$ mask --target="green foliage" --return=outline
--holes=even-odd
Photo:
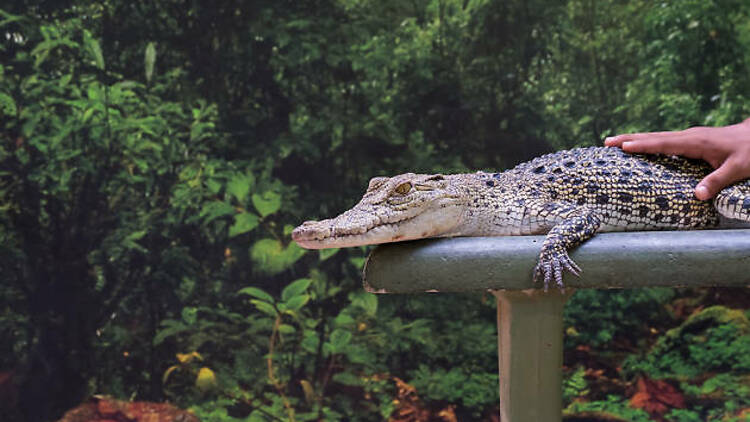
[[[464,373],[461,368],[447,370],[431,368],[422,364],[413,375],[412,383],[420,393],[432,400],[438,400],[460,404],[473,411],[472,418],[479,418],[483,410],[494,406],[498,400],[498,375],[494,373]]]
[[[653,7],[645,17],[645,29],[649,42],[644,46],[646,61],[639,78],[628,90],[629,105],[640,112],[652,113],[655,122],[667,129],[683,128],[687,125],[706,124],[728,124],[743,117],[748,111],[745,98],[748,86],[747,67],[741,47],[737,41],[736,23],[740,15],[736,11],[738,3],[730,1],[686,1],[669,8]]]
[[[250,250],[250,256],[252,261],[257,264],[260,271],[273,275],[281,272],[287,269],[295,262],[304,255],[305,251],[295,243],[288,243],[286,247],[277,239],[266,238],[261,239],[254,243]]]
[[[644,321],[669,319],[669,316],[665,308],[665,304],[674,297],[674,290],[667,288],[649,288],[613,291],[599,290],[590,289],[577,291],[567,303],[564,312],[564,321],[566,328],[566,347],[570,348],[579,345],[598,347],[605,345],[616,339],[632,339],[636,344],[639,339],[647,337],[649,328]]]
[[[625,361],[624,368],[629,371],[643,371],[654,377],[675,376],[685,379],[695,378],[705,372],[721,372],[730,371],[742,374],[750,372],[750,360],[743,351],[750,347],[750,322],[742,311],[729,309],[722,306],[713,306],[705,309],[691,316],[678,327],[671,330],[661,337],[645,357],[641,358],[632,357]]]
[[[589,393],[588,384],[585,378],[585,367],[580,366],[568,376],[563,379],[563,395],[562,393],[563,403],[571,403],[574,398],[585,396]]]
[[[305,252],[290,240],[291,229],[303,220],[332,215],[352,205],[371,177],[411,171],[428,172],[503,168],[550,149],[596,143],[613,132],[733,123],[750,115],[750,28],[747,3],[735,0],[687,1],[664,4],[641,1],[459,1],[455,0],[307,2],[240,1],[223,5],[178,0],[169,6],[158,2],[17,2],[0,12],[0,182],[0,370],[20,368],[21,388],[32,412],[15,419],[49,420],[93,392],[137,399],[169,398],[207,420],[384,420],[395,410],[393,376],[412,384],[426,404],[449,401],[472,421],[496,405],[495,304],[485,295],[378,297],[362,292],[360,281],[366,248]],[[642,370],[650,375],[687,377],[711,369],[717,378],[681,386],[688,394],[728,397],[724,406],[673,411],[672,418],[731,417],[736,406],[744,406],[741,376],[746,372],[744,325],[714,316],[665,335],[645,358],[628,360],[625,380]],[[566,306],[567,349],[624,344],[647,347],[653,320],[672,321],[664,306],[675,296],[671,290],[650,289],[618,292],[579,291]],[[580,366],[566,381],[565,394],[572,408],[609,411],[634,422],[646,418],[620,398],[584,403],[575,400],[591,389]],[[178,358],[196,353],[203,359],[183,363]]]
[[[573,414],[587,412],[596,412],[602,414],[602,418],[609,415],[611,419],[618,418],[633,422],[651,422],[653,419],[642,409],[635,409],[629,406],[626,400],[610,394],[605,400],[586,402],[574,402],[564,409],[564,414]]]

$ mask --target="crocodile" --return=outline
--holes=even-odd
[[[712,169],[706,162],[674,156],[629,154],[615,147],[589,147],[561,151],[541,156],[503,172],[478,172],[452,175],[407,173],[391,177],[373,177],[360,203],[335,218],[305,222],[293,230],[292,237],[300,246],[310,249],[349,247],[436,237],[524,235],[546,234],[537,264],[532,273],[535,282],[542,280],[546,291],[553,280],[560,289],[564,288],[562,278],[566,271],[577,276],[582,269],[568,256],[568,251],[600,232],[617,231],[701,229],[717,226],[721,216],[750,223],[750,182],[745,180],[725,188],[711,201],[700,201],[694,195],[694,188]]]

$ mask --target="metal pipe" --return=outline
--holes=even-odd
[[[629,232],[599,234],[571,252],[571,256],[583,270],[579,278],[567,273],[564,279],[566,286],[577,288],[626,288],[656,286],[750,286],[750,229],[733,229],[728,230]],[[499,290],[522,290],[540,287],[532,282],[532,271],[536,263],[544,236],[474,237],[424,240],[380,245],[369,256],[363,273],[365,289],[377,293],[400,293]]]

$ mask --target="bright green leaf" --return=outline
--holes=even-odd
[[[244,203],[249,194],[250,191],[254,184],[255,180],[253,174],[245,174],[237,173],[228,181],[226,189],[228,193],[235,197],[240,203]]]
[[[204,223],[208,223],[212,221],[217,218],[236,213],[235,209],[229,204],[225,202],[221,201],[213,201],[205,204],[199,214],[199,217],[204,219]]]
[[[365,293],[359,297],[358,305],[362,307],[365,311],[368,316],[372,317],[376,316],[378,304],[378,300],[377,295],[370,293]]]
[[[0,92],[0,116],[4,116],[15,117],[17,113],[17,107],[15,102],[13,98],[6,93]]]
[[[343,312],[342,311],[334,320],[334,324],[339,327],[352,326],[356,323],[356,320],[349,315]]]
[[[257,265],[259,270],[269,274],[276,274],[289,268],[301,257],[307,252],[292,241],[285,249],[277,239],[267,239],[257,240],[250,249],[250,256],[253,262]]]
[[[286,324],[281,324],[278,329],[280,333],[285,334],[292,334],[296,332],[296,330],[293,326]]]
[[[181,314],[183,321],[189,325],[195,324],[197,320],[197,312],[198,312],[197,308],[193,307],[185,307],[184,309],[183,307]]]
[[[251,296],[266,302],[272,303],[275,301],[271,295],[259,288],[253,287],[245,287],[237,292],[238,294],[242,294]]]
[[[262,195],[258,194],[252,194],[252,202],[256,209],[262,217],[265,217],[276,212],[280,209],[281,203],[281,197],[278,193],[271,191],[265,191]]]
[[[349,259],[349,262],[357,268],[359,269],[363,268],[366,261],[366,258],[362,257],[354,257]]]
[[[267,314],[272,317],[277,317],[277,312],[276,308],[272,305],[264,301],[254,299],[250,301],[259,311]]]
[[[259,221],[258,217],[254,214],[250,213],[241,213],[234,216],[235,223],[229,228],[229,237],[232,237],[249,232],[258,226]]]
[[[238,294],[251,296],[253,297],[269,303],[274,303],[273,297],[267,293],[262,289],[255,287],[246,287],[241,289],[237,292]]]
[[[103,70],[105,66],[102,52],[101,47],[98,41],[92,35],[89,31],[84,29],[83,34],[84,46],[86,50],[95,64],[98,69]]]
[[[281,297],[283,301],[287,301],[293,297],[302,294],[309,287],[312,282],[312,279],[307,278],[303,278],[295,281],[286,286],[282,291]]]
[[[297,311],[301,309],[310,300],[310,296],[305,294],[306,295],[301,295],[295,296],[291,298],[286,302],[287,308],[291,311]]]
[[[147,249],[138,243],[138,241],[145,236],[147,232],[144,230],[140,231],[137,231],[130,234],[123,240],[123,246],[128,249],[132,249],[137,250],[141,252],[147,252]]]
[[[207,187],[212,193],[217,194],[221,189],[221,183],[213,179],[209,179],[205,182]]]
[[[324,261],[336,254],[340,249],[338,248],[330,248],[326,249],[320,249],[319,252],[319,261]]]
[[[102,101],[103,99],[102,86],[98,83],[95,82],[88,85],[87,94],[89,100],[97,102]]]
[[[339,352],[349,343],[352,337],[352,332],[342,329],[337,329],[332,332],[330,338],[330,342],[333,349],[334,353]]]
[[[147,82],[151,83],[150,82],[153,76],[155,65],[156,56],[155,43],[153,42],[149,42],[146,47],[144,61],[145,75]]]

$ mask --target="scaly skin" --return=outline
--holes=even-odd
[[[697,229],[717,226],[719,213],[729,218],[750,221],[750,183],[743,181],[724,189],[713,202],[698,201],[693,194],[695,186],[711,169],[706,163],[677,157],[630,155],[616,148],[592,147],[557,152],[540,157],[502,173],[477,173],[448,175],[403,174],[390,178],[380,177],[372,179],[362,200],[351,209],[332,219],[306,222],[294,230],[292,237],[302,247],[313,249],[358,246],[434,237],[547,234],[534,275],[535,280],[542,279],[546,290],[553,279],[561,289],[564,270],[577,274],[580,269],[568,256],[568,250],[578,245],[598,232],[673,229]]]

